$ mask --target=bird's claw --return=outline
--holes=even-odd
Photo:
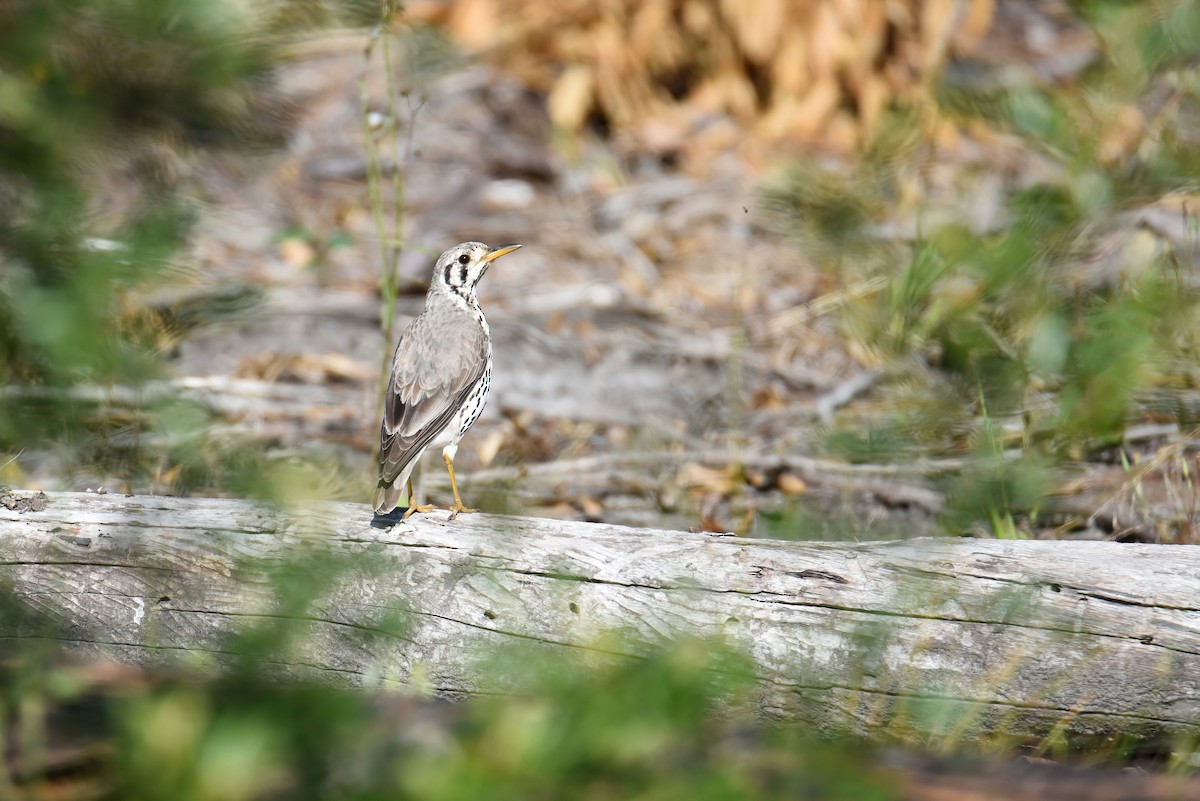
[[[459,513],[476,513],[480,510],[473,508],[464,507],[461,503],[456,503],[456,505],[451,508],[451,513],[448,519],[452,520],[456,518]]]
[[[411,504],[400,519],[405,520],[413,514],[415,513],[426,514],[438,508],[432,504]]]

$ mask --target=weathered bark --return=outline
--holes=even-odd
[[[1200,547],[955,539],[853,544],[795,543],[523,518],[465,515],[449,522],[441,511],[386,530],[371,529],[366,505],[319,503],[284,512],[239,500],[53,494],[43,511],[0,510],[0,571],[23,609],[55,629],[0,610],[0,648],[19,646],[23,637],[56,637],[77,650],[149,665],[230,659],[230,634],[245,623],[272,626],[300,618],[305,636],[273,663],[275,670],[347,683],[420,684],[446,696],[510,688],[505,672],[480,666],[480,658],[505,645],[605,659],[627,658],[677,635],[720,637],[747,652],[756,662],[764,712],[803,720],[818,728],[863,731],[902,725],[952,730],[963,738],[1002,727],[1017,736],[1200,733]],[[291,561],[310,574],[313,591],[331,581],[315,602],[301,610],[281,601],[266,575]]]

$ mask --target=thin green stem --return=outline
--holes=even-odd
[[[392,162],[392,187],[393,197],[392,238],[387,245],[389,257],[384,264],[383,284],[386,309],[382,319],[382,326],[385,343],[392,343],[394,331],[394,318],[399,262],[402,250],[404,197],[403,165],[406,161],[401,158],[399,142],[399,123],[396,85],[395,84],[390,38],[384,36],[382,52],[387,90],[387,102],[388,132],[390,139]],[[411,119],[409,125],[411,131]]]
[[[370,104],[368,77],[370,73],[374,48],[383,35],[382,22],[371,29],[364,53],[364,61],[359,83],[361,121],[363,133],[366,169],[368,202],[378,237],[381,269],[381,331],[385,341],[381,363],[381,373],[384,377],[388,368],[390,340],[395,301],[395,289],[394,280],[390,280],[389,261],[393,249],[388,243],[390,236],[385,226],[382,195],[382,171]],[[382,394],[384,390],[381,384],[378,407],[382,409]]]

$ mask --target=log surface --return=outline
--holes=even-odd
[[[27,616],[0,609],[0,649],[18,648],[24,638],[59,638],[72,649],[149,666],[218,663],[231,659],[230,635],[245,623],[270,627],[300,620],[305,635],[272,665],[280,673],[369,686],[406,685],[448,696],[509,690],[513,677],[483,664],[500,645],[581,655],[599,660],[627,658],[677,636],[720,637],[751,655],[756,665],[763,711],[828,730],[869,732],[906,723],[967,737],[1002,728],[1020,736],[1121,734],[1139,736],[1200,732],[1200,547],[1109,543],[935,539],[851,544],[785,542],[541,519],[432,513],[387,530],[371,529],[366,505],[318,502],[285,512],[249,501],[55,493],[41,511],[0,508],[0,575]],[[299,611],[277,593],[269,576],[278,569],[302,570],[317,599]]]

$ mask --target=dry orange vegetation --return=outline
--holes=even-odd
[[[889,103],[899,99],[920,105],[928,99],[930,80],[948,56],[967,56],[986,34],[994,16],[995,0],[713,0],[460,0],[411,2],[408,19],[445,25],[457,41],[489,55],[533,88],[548,92],[551,119],[570,133],[594,119],[648,149],[700,131],[716,116],[728,115],[753,138],[767,142],[788,139],[843,149],[851,148],[870,132]]]

